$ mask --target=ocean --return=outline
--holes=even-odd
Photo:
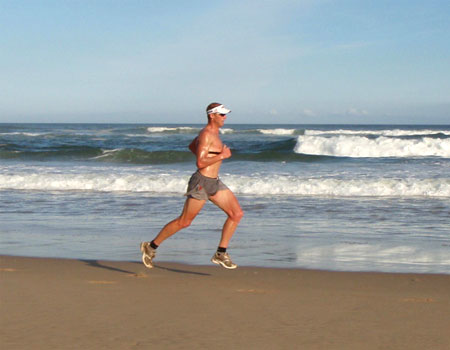
[[[221,131],[222,140],[231,148],[233,156],[222,164],[221,179],[237,195],[245,214],[229,246],[230,255],[238,265],[272,267],[359,271],[450,273],[450,125],[240,125],[226,124]],[[100,124],[0,124],[0,254],[24,256],[140,261],[139,242],[151,240],[166,223],[179,215],[185,202],[184,194],[189,177],[195,170],[195,158],[186,147],[204,125]],[[154,261],[171,261],[192,264],[207,264],[217,246],[225,215],[209,202],[190,227],[176,234],[162,244]]]

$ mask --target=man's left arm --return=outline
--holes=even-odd
[[[190,151],[196,155],[197,154],[198,142],[198,137],[199,136],[195,137],[191,143],[190,143],[188,147]]]

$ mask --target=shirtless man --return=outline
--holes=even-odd
[[[151,242],[142,242],[140,247],[143,254],[142,259],[145,266],[149,268],[153,268],[153,262],[158,246],[165,240],[180,230],[189,226],[194,219],[201,210],[208,199],[224,211],[228,217],[223,227],[221,238],[217,251],[213,256],[211,261],[228,269],[234,269],[238,266],[232,262],[226,250],[239,222],[243,216],[243,212],[236,197],[230,189],[218,178],[219,170],[223,160],[231,157],[231,150],[223,144],[219,136],[219,129],[224,125],[227,115],[231,111],[219,103],[212,103],[207,107],[208,123],[190,144],[189,149],[195,154],[197,159],[196,164],[198,169],[190,178],[186,194],[187,198],[182,212],[180,216],[167,224]]]

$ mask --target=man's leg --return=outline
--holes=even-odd
[[[179,217],[165,225],[153,241],[158,246],[165,240],[180,230],[189,226],[194,219],[201,210],[206,202],[205,200],[200,200],[192,198],[187,198],[181,215]]]
[[[206,201],[204,200],[199,200],[192,198],[187,198],[184,206],[182,214],[176,219],[168,223],[159,233],[152,242],[142,242],[140,246],[141,252],[143,253],[142,260],[145,266],[149,268],[153,268],[153,258],[155,257],[157,248],[163,241],[171,236],[180,230],[190,225],[192,221],[200,211],[204,205]]]
[[[243,216],[243,212],[237,199],[231,190],[227,189],[216,192],[215,196],[210,197],[210,200],[227,214],[228,217],[223,227],[222,232],[221,241],[220,239],[219,247],[227,248],[230,240],[234,233],[240,221]]]
[[[223,227],[221,239],[217,251],[210,260],[214,263],[220,265],[228,269],[234,269],[238,266],[232,262],[230,257],[226,251],[230,240],[234,233],[243,215],[242,210],[237,199],[229,189],[225,189],[217,192],[214,196],[210,197],[210,200],[225,212],[228,217]]]

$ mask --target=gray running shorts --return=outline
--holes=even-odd
[[[219,191],[223,190],[227,190],[229,188],[218,178],[211,178],[204,176],[198,171],[191,176],[189,181],[187,191],[185,195],[190,198],[194,198],[200,200],[208,200],[212,196],[213,196]]]

